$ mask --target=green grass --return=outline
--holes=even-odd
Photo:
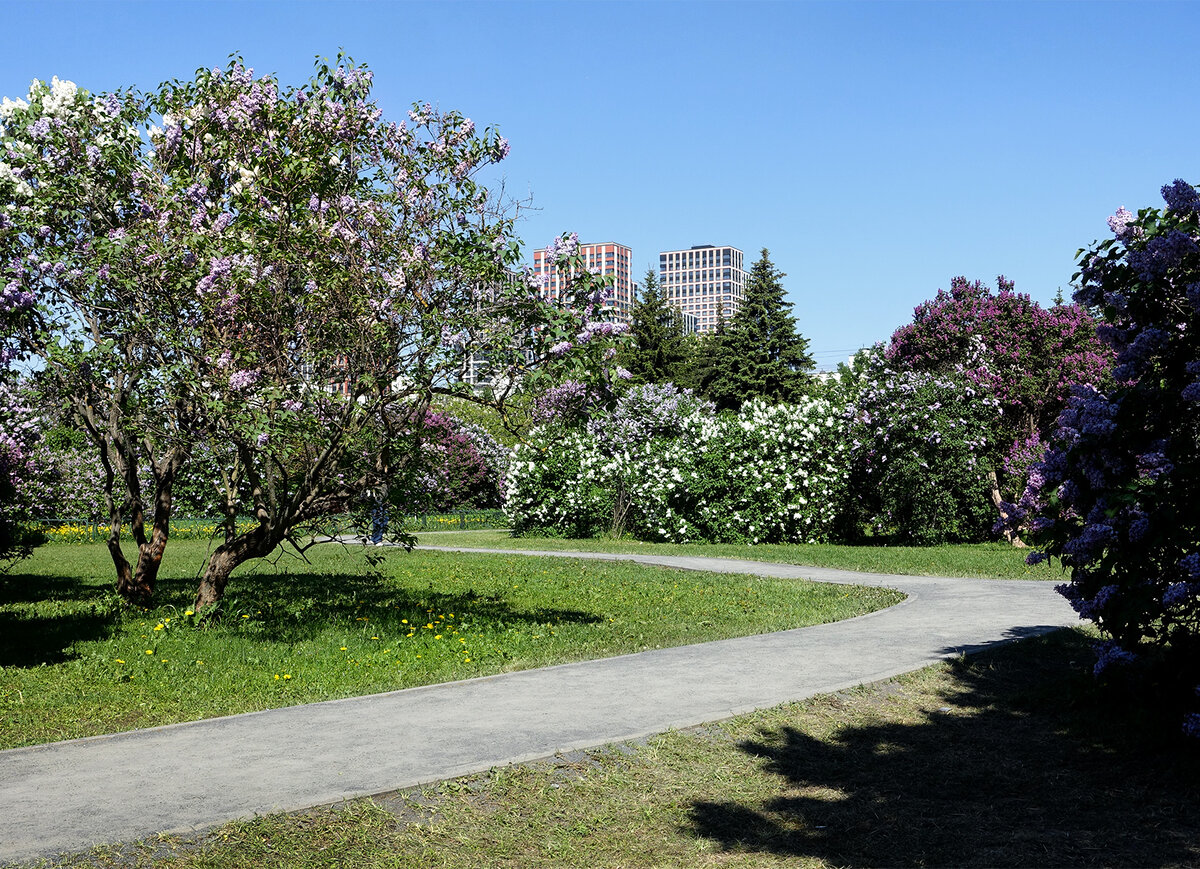
[[[668,733],[634,746],[619,746],[448,781],[428,788],[291,815],[276,815],[230,824],[199,837],[163,837],[66,859],[70,866],[241,867],[577,867],[623,869],[679,867],[990,866],[1194,866],[1200,864],[1200,761],[1196,749],[1168,739],[1148,739],[1144,719],[1096,692],[1090,674],[1089,635],[1064,631],[930,667],[893,680],[784,706],[699,729]]]
[[[646,543],[631,540],[571,539],[530,536],[513,537],[507,530],[458,534],[417,535],[422,544],[435,546],[680,555],[737,558],[888,574],[1010,579],[1060,580],[1064,578],[1061,568],[1046,563],[1033,567],[1024,564],[1028,552],[1003,543],[959,544],[930,547],[893,546],[851,546],[827,544],[773,544],[745,545],[690,543],[686,544]]]
[[[201,541],[173,541],[167,550],[155,609],[126,610],[112,591],[112,568],[103,546],[45,546],[0,579],[0,748],[5,748],[479,676],[493,673],[840,620],[891,605],[902,597],[892,591],[750,577],[666,570],[633,564],[590,563],[509,555],[489,556],[322,546],[311,551],[311,564],[289,557],[236,573],[229,587],[222,622],[193,628],[186,616],[207,544]],[[377,573],[367,562],[367,554],[383,554]]]

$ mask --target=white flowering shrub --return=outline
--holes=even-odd
[[[594,418],[585,430],[550,426],[534,431],[529,442],[515,449],[509,470],[506,512],[517,533],[536,532],[580,536],[626,531],[643,540],[677,542],[704,540],[716,542],[816,542],[830,538],[848,480],[846,424],[841,409],[825,399],[805,399],[796,405],[769,405],[758,400],[747,403],[739,413],[714,416],[710,405],[683,401],[678,419],[658,419],[637,438],[621,439],[613,431],[638,431],[636,426],[607,424],[603,417]],[[635,395],[611,413],[620,420],[646,396]]]
[[[533,432],[529,440],[516,446],[509,461],[505,507],[506,516],[517,534],[535,530],[555,536],[578,537],[597,537],[609,526],[613,503],[613,492],[601,482],[607,472],[611,473],[611,461],[601,454],[595,439],[580,431],[548,426]]]

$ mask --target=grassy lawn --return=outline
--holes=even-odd
[[[311,564],[287,556],[234,574],[221,623],[193,627],[187,617],[207,542],[172,541],[166,555],[155,609],[124,610],[112,590],[112,565],[101,545],[46,545],[0,580],[0,749],[433,683],[539,666],[835,621],[889,606],[902,597],[893,591],[748,577],[667,570],[633,564],[590,563],[509,555],[468,555],[322,546],[310,552]],[[366,552],[382,554],[377,570],[367,563]]]
[[[417,534],[421,543],[434,546],[447,546],[704,556],[745,559],[890,574],[1011,579],[1064,580],[1061,568],[1044,563],[1033,568],[1024,564],[1028,551],[1000,543],[947,545],[932,547],[851,546],[827,544],[763,544],[757,545],[644,543],[632,540],[570,539],[528,536],[515,538],[506,531],[495,530],[464,533]]]
[[[227,825],[198,838],[165,837],[81,856],[68,865],[190,867],[621,867],[1046,866],[1194,866],[1200,864],[1200,760],[1194,747],[1146,740],[1146,723],[1096,694],[1090,675],[1089,637],[1081,631],[1064,631],[930,667],[893,680],[623,746],[458,779],[420,790],[293,815],[278,815]]]

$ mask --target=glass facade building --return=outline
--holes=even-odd
[[[698,245],[687,249],[661,252],[659,256],[659,280],[668,301],[686,316],[695,316],[698,332],[709,332],[716,328],[719,313],[728,322],[741,307],[746,285],[746,274],[743,267],[743,251],[731,246]]]

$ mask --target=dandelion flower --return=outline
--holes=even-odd
[[[122,659],[115,659],[117,664],[123,664],[126,662]]]
[[[149,655],[153,655],[154,651],[151,649],[147,649],[146,651],[145,649],[145,654]]]

